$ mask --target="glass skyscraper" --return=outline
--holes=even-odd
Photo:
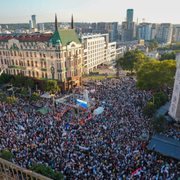
[[[131,9],[127,9],[127,21],[129,22],[133,22],[133,11],[135,10]]]

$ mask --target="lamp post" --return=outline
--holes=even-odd
[[[54,79],[55,67],[54,69],[53,63],[51,63],[51,67],[50,70],[51,68],[52,79]]]

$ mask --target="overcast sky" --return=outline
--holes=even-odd
[[[69,22],[73,13],[75,22],[107,22],[116,21],[120,23],[125,20],[126,14],[127,9],[134,9],[134,21],[137,22],[137,16],[138,18],[138,22],[141,22],[144,17],[146,22],[163,23],[167,22],[168,23],[180,24],[180,0],[132,0],[0,0],[0,23],[29,23],[32,14],[37,15],[37,23],[44,22],[54,22],[54,14],[57,13],[59,22]]]

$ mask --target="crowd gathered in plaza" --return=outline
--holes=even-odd
[[[171,158],[153,151],[149,151],[146,147],[150,141],[143,142],[140,137],[144,132],[150,139],[155,134],[150,122],[151,119],[143,115],[142,108],[150,99],[153,92],[140,90],[135,87],[136,82],[132,79],[121,79],[107,79],[99,81],[87,81],[89,94],[89,99],[93,102],[91,107],[87,109],[81,108],[78,115],[74,110],[76,108],[67,104],[75,105],[76,101],[74,94],[66,99],[66,104],[57,103],[55,107],[52,99],[42,99],[32,102],[31,100],[19,97],[16,103],[8,104],[5,102],[0,102],[0,150],[4,150],[11,151],[13,155],[13,163],[25,168],[29,169],[35,164],[41,163],[51,167],[55,171],[59,171],[63,173],[65,179],[74,180],[109,180],[137,179],[148,180],[161,180],[168,179],[177,180],[180,176],[180,165],[177,160]],[[41,107],[47,106],[53,110],[44,115],[38,113],[33,110],[30,113],[23,108],[31,104]],[[168,137],[180,140],[180,132],[174,129],[170,124],[166,123],[166,130],[164,135]],[[75,96],[81,99],[83,88],[79,87],[75,89]],[[93,111],[99,107],[104,107],[104,112],[98,115],[93,115]],[[61,98],[71,93],[61,94],[56,95],[55,99]],[[140,172],[133,176],[133,174],[138,168]]]

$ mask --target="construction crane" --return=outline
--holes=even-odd
[[[0,76],[2,74],[5,69],[5,67],[2,67],[1,71],[0,72]]]

